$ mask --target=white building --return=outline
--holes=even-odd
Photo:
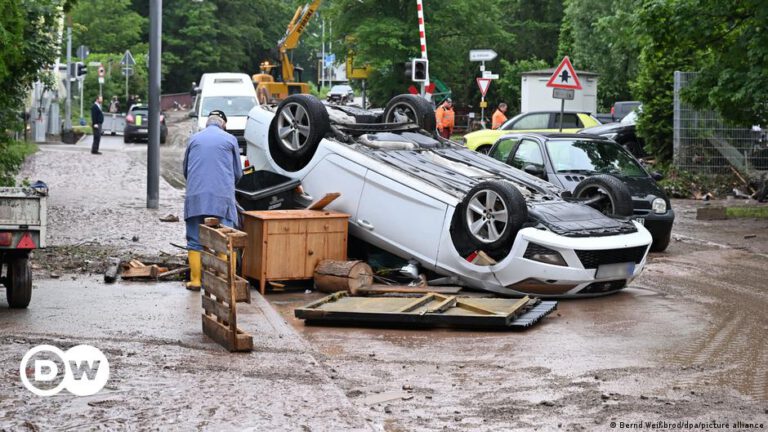
[[[521,79],[521,112],[544,111],[560,110],[561,100],[552,97],[553,89],[545,86],[556,69],[550,69],[531,71],[523,73]],[[598,81],[598,73],[577,70],[576,72],[583,90],[575,90],[574,100],[566,100],[564,106],[566,111],[577,111],[588,112],[593,114],[597,113],[597,104],[596,100]]]

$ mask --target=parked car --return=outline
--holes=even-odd
[[[452,283],[509,296],[531,293],[541,296],[596,296],[618,291],[641,272],[652,237],[642,225],[624,218],[612,218],[589,206],[564,200],[560,195],[562,190],[547,182],[435,135],[434,107],[416,95],[396,95],[380,113],[347,106],[325,105],[309,94],[289,96],[276,107],[260,106],[251,110],[245,132],[250,162],[254,169],[272,171],[300,181],[305,192],[316,198],[333,191],[342,194],[326,208],[349,214],[349,232],[354,237],[404,259],[415,259],[422,267]],[[471,259],[481,250],[497,262],[491,265],[472,264]]]
[[[351,86],[343,84],[345,85],[334,85],[330,90],[327,95],[327,100],[329,103],[346,104],[354,100],[354,91]]]
[[[616,142],[596,135],[576,134],[515,134],[502,137],[491,150],[490,156],[571,192],[575,198],[583,199],[591,205],[606,213],[624,214],[643,224],[653,237],[652,251],[660,252],[666,249],[670,241],[675,214],[665,193],[655,182],[662,178],[659,173],[649,174],[638,161],[624,148]],[[618,199],[610,194],[611,189],[631,199]],[[628,207],[621,207],[621,202],[629,203]]]
[[[469,133],[463,137],[463,142],[468,149],[483,153],[488,153],[494,143],[503,135],[514,132],[556,132],[560,130],[560,111],[541,111],[535,112],[522,113],[508,120],[497,130],[486,129]],[[581,129],[599,125],[601,123],[588,113],[580,112],[565,112],[563,116],[563,132],[574,133]]]
[[[641,101],[618,101],[620,102],[615,102],[611,109],[610,113],[599,113],[594,116],[602,123],[618,122],[636,109],[641,106]]]
[[[630,111],[620,122],[610,123],[580,130],[579,133],[597,135],[616,141],[638,158],[646,156],[644,149],[644,141],[635,134],[637,115],[637,111]]]
[[[149,113],[149,109],[147,105],[133,105],[129,110],[125,117],[124,138],[124,143],[130,143],[148,140]],[[168,130],[165,120],[165,116],[161,112],[160,119],[160,142],[165,143],[167,138]]]

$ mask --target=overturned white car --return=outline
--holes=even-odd
[[[425,268],[449,278],[449,282],[510,296],[525,294],[562,297],[602,295],[620,290],[642,271],[652,237],[641,225],[623,217],[610,217],[593,208],[572,200],[555,186],[495,160],[436,136],[433,106],[420,97],[409,95],[396,96],[381,113],[343,106],[327,106],[310,95],[292,95],[275,107],[259,106],[250,111],[245,133],[249,159],[252,166],[301,180],[304,190],[315,198],[332,191],[342,193],[328,208],[350,214],[349,234],[405,259],[415,259]],[[466,259],[477,251],[484,251],[497,261],[492,265],[476,265]],[[624,197],[612,190],[600,190],[613,202]]]

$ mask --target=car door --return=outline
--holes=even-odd
[[[578,114],[574,113],[564,113],[563,116],[562,133],[574,133],[583,128],[584,126],[579,118]],[[552,116],[552,126],[551,128],[559,131],[560,127],[560,113],[554,113]]]
[[[518,131],[529,130],[545,130],[549,128],[550,117],[550,113],[531,113],[521,117],[507,127],[503,128],[506,130]]]
[[[539,143],[530,139],[522,139],[510,157],[507,163],[516,168],[546,180],[545,165],[543,155]]]
[[[360,238],[401,257],[412,257],[425,264],[436,266],[441,236],[450,234],[442,231],[448,205],[416,189],[373,171],[368,170],[355,222],[362,233]]]

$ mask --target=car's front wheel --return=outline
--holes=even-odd
[[[313,96],[302,94],[296,94],[284,99],[277,108],[276,114],[270,128],[269,144],[270,152],[275,161],[284,169],[291,171],[297,171],[304,167],[310,161],[322,139],[329,130],[330,123],[327,111],[322,102]]]
[[[489,251],[493,251],[508,247],[514,240],[515,236],[527,219],[527,206],[524,198],[518,189],[510,183],[499,181],[486,181],[478,184],[469,191],[459,207],[461,221],[460,225],[463,237],[465,235],[477,249]]]
[[[670,242],[671,238],[671,228],[665,232],[653,235],[653,239],[650,250],[652,252],[662,252],[666,250]]]
[[[585,179],[577,185],[573,192],[573,196],[581,201],[582,204],[588,205],[611,217],[628,217],[633,215],[633,207],[631,195],[628,187],[622,181],[615,177],[603,174],[589,177]]]
[[[491,145],[487,144],[486,144],[478,147],[477,148],[475,151],[482,154],[488,154],[490,151],[492,147]]]

